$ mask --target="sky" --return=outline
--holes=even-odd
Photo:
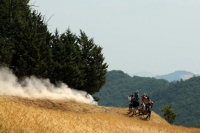
[[[126,73],[149,72],[158,75],[168,74],[178,70],[184,70],[192,72],[196,74],[200,74],[200,1],[198,0],[30,0],[30,4],[35,4],[33,8],[45,16],[45,20],[48,21],[48,30],[53,33],[57,27],[60,34],[64,33],[68,28],[77,35],[80,35],[80,30],[84,31],[89,38],[93,38],[96,45],[100,46],[103,48],[102,52],[105,58],[105,62],[109,65],[108,71],[115,70],[121,70]]]

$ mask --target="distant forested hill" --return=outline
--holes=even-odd
[[[195,126],[200,124],[200,109],[199,111],[200,105],[200,77],[193,77],[189,79],[184,81],[182,80],[174,82],[170,82],[166,80],[162,79],[151,78],[143,77],[136,77],[138,76],[131,77],[122,71],[109,71],[107,74],[107,82],[97,94],[93,95],[100,98],[99,105],[108,106],[124,107],[128,107],[129,102],[127,98],[128,95],[133,94],[137,89],[140,94],[146,93],[153,100],[155,104],[153,108],[154,111],[162,116],[160,109],[172,103],[172,107],[177,116],[175,123],[177,125],[191,126]]]

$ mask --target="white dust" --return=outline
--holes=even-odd
[[[68,87],[66,84],[62,83],[58,87],[51,83],[50,83],[49,79],[39,79],[34,76],[28,77],[30,78],[25,78],[25,80],[20,83],[17,78],[12,72],[12,71],[7,68],[0,68],[0,96],[3,95],[16,96],[32,98],[36,98],[55,99],[66,99],[80,101],[78,102],[90,103],[90,100],[86,98],[86,95],[87,93],[83,91],[79,91]],[[25,85],[22,84],[26,83],[25,84]]]

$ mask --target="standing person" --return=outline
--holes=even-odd
[[[132,105],[133,110],[132,108],[132,110],[133,114],[131,116],[135,115],[137,110],[138,110],[139,102],[139,96],[138,89],[135,93],[134,91],[134,95],[131,101]]]
[[[145,108],[145,104],[142,100],[141,104],[141,108],[137,110],[139,111],[139,113],[138,111],[139,115],[143,115],[143,113],[144,113],[146,109]]]
[[[136,109],[138,109],[139,103],[139,94],[138,89],[135,93],[135,97],[136,105],[137,106]]]
[[[129,111],[128,109],[129,113],[133,110],[132,109],[133,105],[131,101],[133,97],[133,95],[129,95],[128,98],[129,102],[130,100],[129,105]]]
[[[147,106],[147,111],[148,115],[147,116],[147,120],[150,120],[151,116],[151,109],[153,105],[153,101],[151,101],[151,100],[148,96],[147,98],[148,102],[146,106]]]

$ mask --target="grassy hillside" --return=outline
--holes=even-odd
[[[165,80],[152,78],[142,77],[136,77],[138,76],[131,77],[121,71],[110,71],[107,75],[107,81],[105,85],[99,92],[93,95],[100,98],[99,105],[106,106],[124,107],[128,107],[129,102],[127,98],[128,95],[133,94],[137,89],[141,95],[145,93],[150,96],[150,98],[155,102],[153,109],[156,113],[162,116],[163,112],[160,110],[167,105],[171,104],[173,109],[177,115],[176,119],[174,123],[176,125],[191,126],[195,126],[200,124],[200,110],[198,109],[200,106],[200,77],[193,77],[187,80],[183,80],[174,82],[169,82]]]
[[[87,133],[124,133],[133,132],[142,133],[146,132],[151,133],[174,133],[172,132],[181,133],[196,133],[200,132],[200,129],[192,128],[188,128],[180,126],[174,126],[169,124],[158,115],[153,112],[152,114],[152,118],[149,122],[141,118],[141,116],[131,117],[126,115],[127,108],[119,108],[98,106],[75,102],[76,101],[62,100],[34,99],[16,97],[0,96],[0,133]]]

